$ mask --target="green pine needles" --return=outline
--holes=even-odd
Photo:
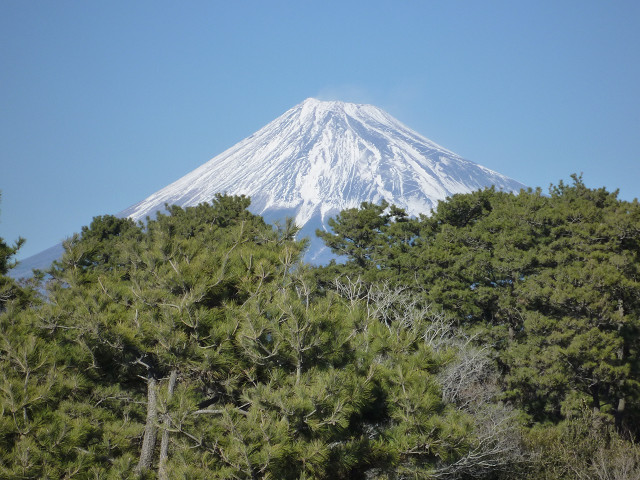
[[[333,233],[322,234],[327,245],[348,260],[317,269],[299,262],[307,242],[296,240],[294,223],[273,227],[248,211],[248,198],[217,195],[211,203],[185,209],[173,206],[142,225],[110,216],[99,217],[65,243],[65,254],[50,270],[44,299],[36,282],[17,284],[5,276],[13,250],[2,242],[4,293],[0,318],[0,478],[316,479],[635,478],[640,470],[640,452],[631,439],[638,434],[638,355],[640,208],[603,190],[589,190],[575,176],[573,185],[555,186],[548,197],[535,190],[515,195],[486,190],[443,201],[432,217],[412,219],[395,206],[367,204],[341,213],[332,223]]]

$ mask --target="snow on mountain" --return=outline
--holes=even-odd
[[[260,130],[173,183],[119,214],[139,220],[163,208],[165,203],[189,206],[210,201],[217,192],[251,195],[253,212],[264,215],[285,210],[294,213],[297,224],[303,226],[316,216],[323,222],[343,209],[357,206],[364,201],[377,203],[383,199],[406,209],[409,214],[429,213],[438,201],[456,193],[466,193],[491,185],[510,191],[524,188],[522,184],[463,158],[420,135],[377,107],[334,101],[321,101],[310,98],[286,112]]]
[[[140,220],[164,208],[164,203],[191,206],[210,201],[217,192],[250,196],[252,200],[251,210],[271,221],[292,216],[312,243],[306,260],[323,264],[329,257],[321,241],[314,236],[316,228],[327,228],[327,220],[344,209],[359,206],[362,201],[377,203],[383,200],[404,208],[410,215],[429,214],[439,201],[455,193],[466,193],[492,185],[507,191],[519,191],[524,185],[489,169],[467,160],[425,138],[375,106],[314,99],[310,98],[291,109],[255,133],[173,183],[119,214]]]
[[[293,216],[301,229],[301,235],[309,237],[311,244],[306,260],[323,264],[331,256],[315,234],[316,227],[326,229],[328,220],[344,209],[359,206],[362,201],[377,203],[383,200],[403,208],[411,215],[428,214],[438,201],[457,193],[466,193],[492,185],[507,191],[519,191],[524,185],[489,169],[467,160],[425,138],[375,106],[313,99],[309,98],[291,109],[258,131],[178,180],[118,214],[140,221],[164,208],[164,204],[174,204],[185,207],[211,201],[215,193],[244,194],[252,198],[251,211],[264,216],[267,221],[283,220],[287,216]],[[15,277],[34,268],[46,268],[56,253],[63,251],[59,245],[27,259],[12,273]]]

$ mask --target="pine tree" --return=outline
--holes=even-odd
[[[638,351],[640,299],[640,227],[640,207],[637,202],[619,201],[616,192],[587,188],[580,177],[574,176],[571,186],[561,182],[546,195],[539,190],[523,191],[516,195],[488,189],[464,195],[456,195],[440,203],[432,218],[409,219],[399,235],[392,230],[397,225],[379,210],[378,219],[363,227],[352,218],[369,218],[356,212],[337,217],[333,234],[325,234],[335,252],[349,254],[345,265],[333,265],[318,274],[321,281],[329,276],[356,274],[370,282],[385,280],[404,286],[423,296],[425,302],[456,314],[461,324],[478,333],[483,341],[494,346],[496,360],[503,373],[505,398],[515,402],[529,414],[532,421],[559,420],[572,415],[584,402],[614,419],[619,429],[632,428],[637,422],[640,403]],[[351,238],[363,238],[356,256],[347,250],[337,248]],[[351,230],[361,230],[376,234],[361,236]],[[360,258],[372,259],[364,268]],[[411,237],[406,231],[418,233]]]
[[[127,459],[121,473],[146,475],[156,470],[160,478],[166,478],[171,467],[169,459],[176,437],[183,440],[194,437],[191,428],[197,423],[192,413],[220,396],[228,399],[227,382],[235,382],[245,366],[234,355],[232,344],[233,320],[225,317],[226,304],[244,303],[262,285],[277,280],[298,256],[303,246],[283,237],[257,217],[245,210],[249,203],[247,198],[218,196],[212,204],[185,209],[172,207],[143,226],[112,217],[100,217],[67,243],[65,255],[52,271],[51,300],[69,333],[69,342],[80,345],[76,369],[89,362],[93,370],[91,378],[103,394],[105,409],[117,415],[124,407],[130,424],[135,426],[135,435],[120,456]],[[186,419],[181,417],[183,405],[191,405]],[[111,395],[121,400],[117,406],[107,401]],[[172,411],[172,405],[178,405],[178,414]]]

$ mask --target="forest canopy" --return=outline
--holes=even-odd
[[[274,227],[248,211],[249,198],[218,195],[210,203],[184,209],[173,206],[144,224],[102,215],[65,242],[65,255],[44,276],[19,284],[6,276],[17,248],[0,241],[0,372],[0,478],[203,478],[486,479],[637,478],[640,474],[639,430],[640,206],[603,189],[588,189],[576,175],[571,184],[560,183],[544,195],[539,189],[512,194],[489,189],[446,199],[430,217],[411,218],[401,209],[386,203],[345,210],[331,222],[332,232],[317,233],[343,261],[316,268],[300,261],[306,245],[291,221]]]

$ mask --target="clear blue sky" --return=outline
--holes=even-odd
[[[544,187],[582,171],[587,186],[620,189],[622,199],[640,197],[640,1],[372,1],[110,1],[106,2],[1,0],[0,15],[0,236],[11,242],[21,235],[28,239],[20,257],[29,256],[56,243],[91,221],[93,216],[120,211],[175,180],[247,136],[307,97],[371,103],[383,108],[410,127],[454,152],[531,186]]]

